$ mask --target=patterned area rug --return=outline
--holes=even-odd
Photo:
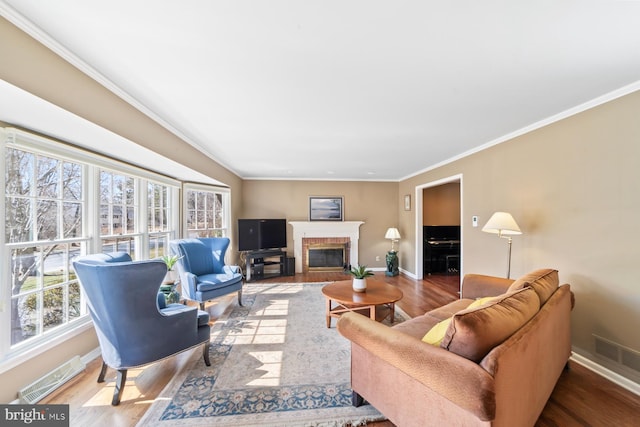
[[[331,329],[326,328],[325,311],[325,300],[321,292],[322,284],[246,284],[243,291],[244,308],[234,304],[212,327],[211,366],[206,368],[199,350],[195,350],[185,369],[174,377],[137,425],[139,426],[324,426],[363,425],[370,421],[386,419],[370,404],[355,408],[351,405],[350,372],[350,343],[337,332],[334,318]],[[396,306],[396,323],[409,318]]]

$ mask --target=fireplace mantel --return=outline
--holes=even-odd
[[[303,273],[302,258],[302,238],[315,238],[348,237],[350,240],[350,263],[353,265],[358,265],[358,251],[359,227],[365,222],[361,221],[289,221],[293,229],[294,254],[295,260],[295,269],[296,273]]]

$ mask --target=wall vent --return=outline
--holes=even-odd
[[[623,365],[640,372],[640,353],[635,351],[630,350],[623,348],[621,349],[622,363]]]
[[[612,341],[593,334],[595,342],[595,350],[597,354],[613,361],[620,365],[624,366],[640,373],[640,352],[634,350]]]
[[[20,403],[29,404],[35,404],[68,381],[76,375],[85,369],[85,365],[81,360],[79,356],[75,357],[22,389],[18,393]]]

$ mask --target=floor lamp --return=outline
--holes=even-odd
[[[507,273],[506,277],[510,278],[511,251],[512,243],[512,235],[518,235],[522,234],[521,230],[510,213],[504,212],[495,212],[482,229],[482,231],[495,234],[498,234],[498,237],[508,239],[508,254]]]

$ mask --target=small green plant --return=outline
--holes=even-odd
[[[373,276],[374,274],[371,270],[367,270],[366,266],[363,265],[361,266],[352,267],[349,272],[353,276],[358,279],[363,279],[367,277]]]
[[[173,255],[165,255],[160,258],[164,261],[169,271],[173,269],[173,267],[178,260],[182,258],[181,256]]]

